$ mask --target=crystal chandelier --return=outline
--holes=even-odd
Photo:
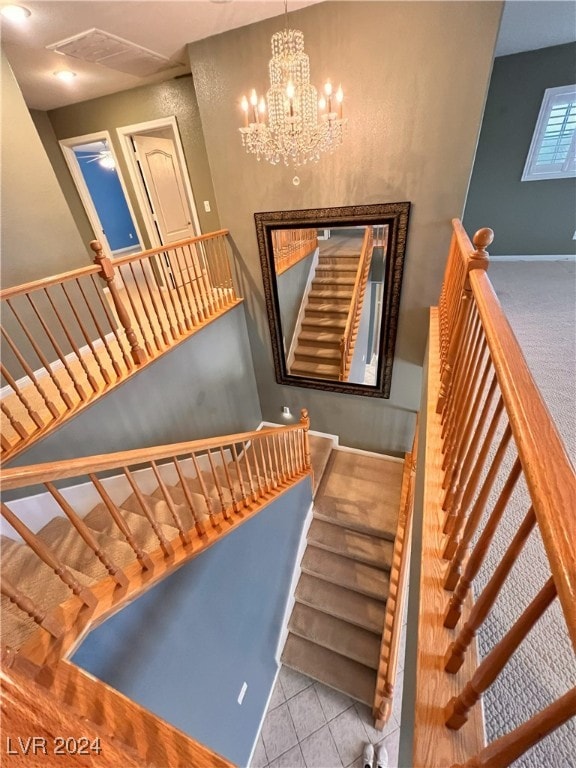
[[[304,37],[301,31],[289,29],[285,28],[271,37],[272,55],[269,64],[270,87],[265,96],[258,97],[256,90],[252,90],[249,97],[242,96],[241,105],[244,115],[244,126],[239,128],[246,151],[275,164],[282,160],[287,166],[290,162],[297,166],[319,159],[321,152],[331,152],[342,143],[344,129],[347,122],[342,115],[343,92],[340,85],[335,92],[329,79],[324,86],[324,93],[319,100],[317,90],[310,82],[309,56],[304,52]]]

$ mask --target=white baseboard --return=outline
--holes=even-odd
[[[404,458],[402,458],[383,453],[374,452],[366,450],[348,447],[343,445],[339,445],[333,449],[335,450],[350,453],[358,454],[382,459],[383,458],[390,461],[400,463],[404,463]]]
[[[277,682],[281,667],[282,666],[278,663],[277,669],[274,678],[273,683],[270,689],[260,722],[247,764],[248,768],[251,766],[255,751],[262,728],[270,703]]]
[[[16,386],[21,390],[33,384],[29,376],[24,376],[16,381]],[[0,400],[14,393],[12,386],[6,385],[0,389]],[[65,364],[59,359],[50,363],[50,368],[52,372],[63,369]],[[34,371],[34,376],[38,379],[40,379],[49,373],[44,367]],[[68,364],[78,360],[76,353],[72,352],[65,356],[65,359]],[[93,341],[93,346],[97,351],[104,347],[103,339],[99,338]],[[87,344],[79,349],[80,356],[91,355],[91,350]],[[104,337],[108,343],[115,339],[115,334],[110,332]],[[117,329],[118,336],[124,329]]]
[[[280,660],[282,651],[286,642],[288,634],[288,624],[295,602],[294,594],[300,576],[301,568],[301,563],[307,544],[308,531],[313,519],[313,511],[314,505],[311,503],[306,515],[303,525],[301,535],[297,552],[286,604],[275,657],[278,664],[282,664]]]
[[[569,254],[565,255],[498,255],[494,256],[490,255],[489,258],[490,262],[509,262],[526,261],[535,262],[558,261],[576,261],[576,254]]]
[[[339,436],[334,434],[327,433],[314,430],[309,430],[309,434],[315,436],[325,438],[331,440],[335,447],[339,445]],[[264,428],[275,428],[289,425],[296,422],[287,421],[284,423],[277,423],[266,421],[262,421],[257,428],[258,431]]]

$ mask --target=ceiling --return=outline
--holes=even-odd
[[[284,0],[11,0],[25,6],[33,13],[26,21],[18,24],[2,19],[1,33],[3,46],[29,108],[47,110],[174,77],[189,71],[185,44],[284,13]],[[570,0],[507,0],[495,55],[504,55],[569,42],[576,40],[576,4]],[[141,78],[100,64],[61,55],[45,47],[93,28],[96,28],[134,43],[166,58],[161,71]],[[76,74],[71,83],[63,83],[54,76],[53,72],[65,68],[73,70]],[[321,0],[289,0],[290,11],[313,4]]]

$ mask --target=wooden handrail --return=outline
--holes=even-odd
[[[574,550],[574,533],[576,529],[576,480],[573,468],[561,438],[533,378],[519,345],[486,273],[482,271],[472,271],[470,281],[489,347],[491,356],[534,507],[536,516],[573,644],[576,650],[576,554]]]
[[[345,328],[340,343],[341,360],[340,365],[340,380],[345,381],[348,374],[350,351],[350,345],[354,329],[358,321],[362,308],[364,295],[373,252],[373,226],[367,226],[365,232],[353,289],[351,302],[348,313]]]
[[[115,453],[33,465],[3,469],[2,486],[4,490],[11,490],[52,480],[64,479],[84,474],[131,466],[151,461],[157,461],[191,453],[202,452],[212,448],[245,442],[272,435],[277,435],[280,428],[284,432],[303,430],[303,422],[277,428],[270,428],[229,435],[225,437],[216,437]]]
[[[3,300],[12,298],[73,280],[84,276],[97,275],[101,269],[96,265],[90,265],[62,273],[15,286],[6,288],[0,290],[0,300]]]
[[[113,264],[120,265],[126,264],[143,259],[188,245],[205,241],[212,240],[218,237],[226,236],[230,233],[228,229],[222,229],[216,231],[177,241],[153,248],[142,251],[135,254],[130,254],[115,258]]]

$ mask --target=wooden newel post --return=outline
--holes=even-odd
[[[118,317],[125,331],[130,346],[132,358],[138,366],[146,361],[146,353],[139,345],[128,314],[125,307],[120,298],[117,287],[114,282],[114,268],[111,261],[104,253],[101,243],[97,240],[90,241],[90,247],[95,253],[94,261],[101,269],[100,277],[107,283]]]
[[[475,269],[480,269],[487,270],[489,266],[489,255],[486,249],[494,240],[494,233],[492,229],[488,228],[482,228],[475,233],[472,240],[475,247],[475,251],[471,255],[467,268],[469,272]]]
[[[311,469],[311,455],[309,441],[309,437],[308,433],[310,425],[310,420],[307,408],[301,408],[301,414],[300,423],[303,428],[304,447],[304,451],[305,465],[307,470]]]

